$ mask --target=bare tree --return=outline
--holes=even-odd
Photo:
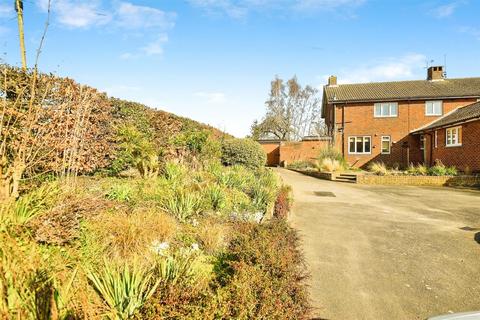
[[[255,121],[252,127],[252,136],[257,139],[262,138],[274,138],[282,140],[300,140],[305,136],[310,134],[314,129],[315,124],[319,119],[321,100],[318,94],[318,90],[308,85],[303,88],[295,77],[287,81],[286,86],[281,78],[276,77],[271,83],[270,97],[266,102],[267,113],[261,121]]]
[[[26,71],[27,67],[26,54],[25,42],[24,37],[24,31],[23,10],[23,1],[21,0],[15,0],[15,10],[17,13],[17,17],[19,36],[20,50],[23,70]]]
[[[23,35],[23,3],[19,0],[15,2],[18,13],[22,53],[22,70],[6,65],[0,65],[0,202],[5,202],[18,197],[21,179],[27,172],[29,177],[46,172],[52,171],[64,176],[75,176],[79,170],[79,160],[85,157],[85,148],[86,137],[92,134],[91,119],[92,108],[103,108],[101,95],[94,89],[76,84],[73,80],[58,78],[52,75],[39,74],[37,70],[38,61],[48,26],[48,17],[37,53],[34,70],[28,70],[26,66],[26,60],[23,54],[24,47],[22,43]],[[50,14],[50,0],[48,4]]]

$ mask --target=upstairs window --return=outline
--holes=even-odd
[[[398,103],[376,103],[374,106],[374,117],[397,117],[398,115]]]
[[[439,116],[443,114],[443,102],[441,101],[426,101],[425,106],[425,114],[428,116]]]
[[[446,129],[446,146],[448,147],[457,146],[461,146],[461,127],[459,126],[460,127],[455,127]]]
[[[371,137],[369,136],[351,136],[353,137],[349,137],[349,154],[370,154],[371,152]]]

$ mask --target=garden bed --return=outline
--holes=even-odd
[[[452,186],[475,187],[480,187],[480,176],[469,176],[465,175],[461,176],[424,176],[402,175],[389,175],[383,176],[371,174],[363,174],[357,176],[357,184],[378,185],[400,185],[423,186]]]

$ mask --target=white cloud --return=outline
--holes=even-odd
[[[143,55],[162,55],[164,45],[168,40],[167,31],[175,26],[176,13],[172,12],[168,12],[152,7],[136,5],[129,2],[123,1],[111,0],[108,6],[102,6],[102,0],[56,0],[52,2],[52,11],[57,21],[63,26],[70,28],[87,28],[97,26],[109,27],[114,30],[123,32],[125,35],[145,38],[146,44],[135,52],[127,52],[120,55],[120,59],[130,59],[139,57]],[[47,11],[48,0],[36,0],[38,7],[44,11]]]
[[[297,0],[296,7],[301,9],[312,10],[310,9],[323,10],[329,10],[341,7],[356,7],[364,4],[366,0]]]
[[[338,83],[364,83],[376,81],[391,81],[398,80],[413,79],[419,76],[421,71],[424,71],[425,61],[427,60],[425,56],[417,53],[408,54],[398,58],[390,58],[377,61],[373,63],[351,68],[347,70],[343,70],[338,74]],[[323,79],[325,85],[328,76],[324,76]]]
[[[142,48],[142,51],[146,54],[150,56],[153,55],[159,55],[163,54],[163,46],[167,41],[168,43],[168,36],[165,34],[161,34],[158,38],[151,42],[149,44]]]
[[[173,27],[176,16],[176,14],[171,12],[167,12],[151,7],[134,5],[131,3],[125,2],[121,2],[116,9],[116,19],[118,24],[122,27],[130,29],[158,28],[163,30],[168,29]]]
[[[13,7],[13,1],[11,1],[11,4],[0,4],[0,18],[7,18],[12,16],[14,12]]]
[[[459,6],[465,3],[465,1],[455,1],[450,3],[449,3],[439,6],[435,8],[431,11],[431,14],[437,18],[441,19],[442,18],[446,18],[454,14],[454,13]]]
[[[464,27],[460,27],[459,30],[461,33],[465,33],[470,35],[477,39],[478,40],[480,40],[480,28],[465,26]]]
[[[273,10],[291,12],[292,10],[304,12],[310,12],[313,10],[317,11],[322,10],[330,10],[342,8],[351,8],[356,7],[364,3],[367,0],[188,0],[192,5],[203,9],[210,14],[225,14],[230,17],[235,18],[243,18],[251,11],[275,11]]]
[[[102,10],[100,1],[90,0],[85,1],[73,0],[57,0],[51,2],[51,8],[55,15],[59,23],[67,27],[74,28],[88,28],[97,25],[105,25],[113,18],[104,10]],[[46,12],[48,4],[48,0],[37,0],[37,5]]]
[[[208,103],[213,104],[222,104],[226,102],[227,101],[226,96],[224,93],[218,92],[197,92],[193,95],[204,100]]]

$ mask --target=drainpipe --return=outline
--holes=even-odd
[[[423,134],[430,137],[430,151],[429,153],[430,155],[428,163],[429,166],[432,166],[433,154],[433,149],[434,139],[432,135],[433,134],[427,133]],[[426,154],[426,150],[424,150],[424,157]]]
[[[334,102],[333,107],[333,127],[330,133],[332,137],[333,148],[334,147],[336,146],[336,135],[337,131],[336,116],[336,105]]]
[[[342,106],[342,154],[345,159],[345,110],[346,104],[345,102]]]

